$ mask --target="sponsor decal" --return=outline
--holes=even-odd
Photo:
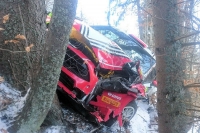
[[[121,100],[121,97],[120,97],[109,92],[108,91],[108,95],[118,100]]]
[[[119,107],[120,106],[120,102],[114,100],[108,97],[104,96],[103,96],[101,100],[106,103],[111,105],[115,107]]]

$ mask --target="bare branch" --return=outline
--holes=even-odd
[[[183,87],[186,87],[184,88],[196,87],[200,87],[200,83],[191,83],[193,84],[189,84]]]
[[[200,19],[192,14],[190,14],[187,12],[183,10],[179,9],[181,12],[191,16],[192,17],[196,19],[196,20],[200,22]]]
[[[26,51],[13,51],[6,49],[4,49],[0,48],[0,50],[5,51],[12,53],[26,53]]]
[[[140,6],[139,7],[139,8],[151,16],[151,17],[163,20],[167,22],[171,23],[175,25],[177,25],[186,29],[194,30],[195,32],[195,29],[190,28],[192,27],[188,27],[181,25],[182,24],[172,22],[162,17],[160,17],[153,15]]]
[[[198,122],[200,121],[200,119],[196,119],[198,120],[194,120],[190,122],[187,123],[189,124],[193,123]]]
[[[118,7],[124,7],[130,5],[128,4],[136,3],[138,1],[136,0],[132,1],[132,0],[128,1],[126,1],[123,3],[118,4]]]
[[[188,43],[183,43],[182,46],[183,47],[196,45],[200,45],[200,42],[190,42]]]
[[[24,22],[22,16],[20,5],[18,5],[19,13],[20,13],[20,17],[22,25],[23,31],[23,35],[26,35],[25,27]],[[27,62],[29,67],[32,68],[32,65],[30,59],[30,55],[27,51],[26,55],[27,53]],[[25,43],[26,41],[25,46],[26,47],[28,47],[28,42],[26,38]]]
[[[187,58],[182,58],[184,62],[185,61],[187,63],[195,65],[200,65],[200,62],[191,61],[191,58],[189,57]]]
[[[7,49],[0,48],[0,50],[9,52],[14,54],[17,53],[27,53],[27,51],[14,51]],[[35,51],[30,51],[33,52],[37,52]],[[39,51],[41,50],[36,50]]]
[[[186,109],[192,111],[200,112],[200,110],[194,109],[188,109],[190,108]]]
[[[200,106],[192,105],[191,106],[193,107],[200,108]]]
[[[200,31],[196,31],[191,33],[190,34],[184,35],[180,37],[175,38],[173,41],[174,42],[179,40],[185,38],[195,35],[200,33]]]
[[[181,1],[177,3],[176,4],[176,5],[180,4],[191,1],[189,0],[185,0],[187,1]]]

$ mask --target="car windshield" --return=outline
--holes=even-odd
[[[145,75],[151,68],[155,63],[155,60],[149,55],[145,52],[140,49],[142,48],[140,48],[136,46],[136,47],[129,48],[129,46],[127,49],[122,47],[122,48],[129,58],[133,61],[138,61],[139,59],[140,63],[142,70],[142,71]]]
[[[140,60],[141,68],[142,68],[142,72],[145,74],[150,70],[155,63],[155,59],[144,50],[144,48],[142,48],[138,41],[135,40],[130,38],[129,36],[122,32],[114,29],[110,30],[108,27],[107,30],[104,26],[104,28],[93,28],[95,29],[105,36],[119,45],[123,50],[128,57],[133,61]]]
[[[136,46],[137,45],[136,42],[135,42],[128,37],[127,36],[125,33],[117,31],[119,33],[117,34],[109,30],[98,30],[101,34],[105,35],[105,36],[119,45],[123,45],[130,46],[135,45]],[[121,35],[118,35],[119,34]]]

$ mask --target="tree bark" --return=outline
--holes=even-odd
[[[184,97],[185,91],[182,83],[184,74],[183,71],[184,64],[181,57],[181,46],[180,42],[175,40],[180,34],[179,20],[180,20],[178,12],[177,0],[153,0],[153,20],[155,37],[156,53],[156,66],[157,72],[158,90],[157,94],[158,98],[157,100],[158,118],[159,133],[186,133],[188,129],[187,125],[188,119],[185,114],[186,110],[186,105],[184,102]]]
[[[0,0],[0,16],[9,15],[9,19],[6,20],[6,22],[0,21],[0,28],[6,29],[0,33],[0,48],[5,50],[0,50],[0,74],[5,77],[6,82],[10,83],[19,90],[23,91],[25,95],[27,90],[29,90],[27,99],[22,110],[18,115],[13,122],[11,127],[8,128],[8,131],[12,133],[26,133],[33,132],[39,129],[47,114],[51,106],[52,101],[54,96],[63,60],[65,53],[69,35],[71,28],[75,15],[77,0],[55,0],[52,20],[50,26],[49,32],[47,34],[47,40],[45,43],[46,35],[46,30],[45,21],[46,17],[45,12],[45,5],[44,1],[40,0],[16,0],[11,2],[6,0]],[[12,40],[18,40],[15,38],[17,34],[24,35],[27,39],[18,39],[19,42],[15,44]],[[32,44],[34,45],[29,53],[24,49]],[[5,41],[9,41],[6,45]]]
[[[50,110],[49,110],[47,115],[43,123],[42,122],[42,126],[53,126],[51,125],[56,126],[63,126],[63,117],[62,108],[60,106],[60,102],[59,102],[57,94],[55,94],[54,97],[53,102],[52,102]]]

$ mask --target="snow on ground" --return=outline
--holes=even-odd
[[[23,106],[26,98],[28,94],[23,97],[21,97],[21,93],[8,85],[8,84],[4,83],[0,83],[0,133],[5,133],[5,132],[10,125],[10,122],[12,122],[14,117],[18,115],[16,114],[21,111],[21,109]],[[95,127],[94,125],[85,120],[82,116],[71,110],[66,110],[65,108],[65,119],[68,124],[70,128],[70,133],[99,133],[116,133],[116,131],[119,131],[119,127],[114,126],[111,128],[104,127],[100,128]],[[151,120],[150,121],[150,116],[148,112],[149,104],[148,106],[146,102],[138,101],[138,109],[136,114],[132,120],[131,119],[130,129],[130,133],[158,133],[156,132],[148,132],[153,129],[148,128]],[[43,130],[43,132],[41,133],[59,133],[65,128],[57,126],[53,126]],[[125,132],[122,128],[121,133]]]
[[[123,133],[158,133],[157,120],[157,113],[154,107],[149,105],[141,100],[137,101],[138,107],[137,113],[135,115],[131,121],[128,130],[121,129],[116,125],[110,128],[106,127],[102,127],[100,128],[96,127],[92,124],[83,118],[83,117],[72,110],[68,109],[63,109],[65,122],[65,127],[61,126],[52,126],[42,130],[37,133],[64,133],[66,129],[71,133],[114,133],[118,132]],[[10,123],[24,105],[24,102],[28,94],[23,97],[22,98],[20,92],[9,86],[8,84],[4,83],[0,83],[0,133],[7,133],[6,130],[10,125]],[[191,129],[188,133],[200,133],[199,128],[200,123],[196,123]]]
[[[53,126],[43,129],[42,129],[37,133],[65,133],[66,127],[64,126]]]
[[[24,103],[28,94],[28,91],[27,94],[23,97],[21,97],[21,93],[15,89],[10,86],[9,84],[5,83],[0,83],[0,133],[5,133],[5,132],[10,125],[10,124],[14,119],[15,116],[16,118],[18,111],[19,113],[24,105]]]
[[[95,126],[87,121],[80,115],[73,111],[69,109],[64,107],[63,109],[64,115],[64,119],[71,124],[69,127],[70,133],[158,133],[157,130],[157,125],[155,119],[157,116],[157,114],[153,107],[152,109],[146,102],[138,101],[138,108],[137,112],[133,118],[130,123],[130,127],[125,131],[124,129],[120,128],[119,127],[117,123],[110,128],[104,126],[100,128],[95,127]],[[47,129],[46,129],[44,133],[58,133],[60,132],[60,128],[58,127],[52,127]],[[153,121],[153,124],[156,124],[156,126],[150,126],[152,123]],[[149,106],[151,109],[152,110],[149,110]]]
[[[138,109],[136,114],[132,120],[131,121],[132,133],[148,133],[146,132],[150,133],[150,131],[151,130],[153,130],[149,128],[150,126],[149,127],[150,123],[150,116],[148,112],[149,107],[150,107],[147,103],[140,101],[138,101]],[[158,133],[156,132],[151,132],[152,133]]]
[[[147,104],[147,102],[144,102],[140,100],[140,101],[137,102],[138,106],[138,109],[136,114],[132,120],[131,119],[132,133],[158,133],[157,116],[157,112],[154,106]]]
[[[188,133],[200,133],[200,122],[195,122],[197,123],[194,123],[190,130],[189,129]]]
[[[120,129],[117,124],[110,128],[104,127],[103,127],[99,129],[84,119],[82,116],[71,110],[66,108],[64,108],[65,120],[71,124],[70,128],[68,129],[70,133],[158,133],[157,118],[157,112],[153,106],[149,105],[145,102],[141,101],[138,101],[137,104],[138,104],[138,108],[137,112],[131,121],[130,125],[129,130],[125,131],[124,129]],[[54,126],[44,130],[46,131],[41,133],[61,133],[60,127],[56,127]],[[199,128],[200,123],[196,123],[191,129],[188,133],[200,133]]]

